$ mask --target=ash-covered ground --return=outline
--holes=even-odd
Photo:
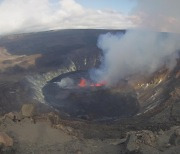
[[[116,86],[108,88],[106,86],[98,87],[78,87],[79,81],[82,77],[90,80],[87,72],[93,68],[98,68],[100,64],[102,54],[100,50],[96,45],[97,39],[99,35],[109,32],[116,33],[125,33],[125,31],[100,30],[63,30],[35,33],[11,35],[0,38],[0,56],[0,111],[1,115],[0,132],[1,153],[16,153],[20,154],[37,153],[55,153],[59,154],[68,153],[86,154],[99,153],[118,153],[178,153],[180,142],[180,83],[180,62],[177,58],[177,64],[172,70],[162,67],[150,75],[144,74],[135,74],[124,79]],[[73,78],[74,82],[63,88],[61,80],[66,77]]]

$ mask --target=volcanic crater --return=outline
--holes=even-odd
[[[54,107],[62,112],[64,112],[70,116],[76,118],[80,118],[90,120],[108,120],[117,119],[121,117],[130,117],[134,115],[138,112],[139,108],[139,104],[134,89],[124,80],[120,81],[118,85],[111,87],[107,87],[105,82],[94,83],[90,78],[88,71],[73,71],[75,72],[66,73],[59,76],[51,80],[47,84],[43,89],[43,93],[47,102]]]
[[[172,70],[168,70],[167,68],[160,68],[155,72],[150,75],[144,74],[136,74],[125,79],[120,80],[116,86],[110,87],[106,86],[106,81],[100,81],[100,83],[93,82],[90,78],[88,71],[93,68],[97,68],[100,67],[102,54],[101,50],[96,46],[99,35],[109,32],[113,34],[120,33],[125,34],[124,30],[119,31],[113,30],[66,30],[62,31],[56,31],[17,35],[13,40],[6,37],[1,38],[0,45],[7,49],[7,51],[14,55],[22,55],[27,54],[27,57],[37,54],[41,54],[41,57],[34,56],[34,63],[31,67],[23,68],[22,64],[16,63],[12,66],[1,73],[1,95],[0,99],[1,107],[0,109],[1,113],[8,112],[19,109],[23,103],[27,102],[43,104],[47,104],[57,110],[59,114],[63,114],[67,117],[80,119],[93,120],[108,120],[126,118],[126,123],[132,124],[131,117],[135,123],[134,116],[143,123],[147,121],[150,122],[163,122],[167,125],[171,120],[174,111],[175,117],[179,117],[179,110],[176,111],[174,107],[179,100],[178,92],[179,86],[179,68],[180,64],[178,58],[176,67]],[[39,44],[39,46],[35,46],[34,44]],[[165,109],[169,107],[167,112]]]

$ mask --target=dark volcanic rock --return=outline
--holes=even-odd
[[[81,77],[89,78],[88,75],[90,75],[86,72],[76,71],[78,72],[67,73],[60,76],[52,80],[43,88],[43,92],[45,96],[45,98],[48,103],[61,111],[66,113],[73,117],[85,119],[101,120],[110,119],[114,119],[122,117],[130,117],[134,115],[138,112],[139,106],[138,99],[137,101],[135,90],[126,83],[122,81],[121,86],[110,88],[104,86],[100,87],[78,87],[78,82]],[[65,88],[60,87],[57,83],[66,78],[73,80],[75,85],[73,87]]]

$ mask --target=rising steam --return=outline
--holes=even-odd
[[[159,68],[165,66],[171,69],[176,65],[177,52],[180,48],[180,36],[173,34],[162,33],[142,31],[133,31],[129,30],[124,34],[120,33],[118,34],[114,34],[108,33],[100,36],[98,40],[98,47],[103,51],[103,56],[101,62],[101,66],[97,69],[91,71],[91,76],[94,80],[101,81],[107,81],[109,85],[115,84],[121,79],[125,78],[130,75],[137,73],[145,73],[151,74]]]
[[[56,82],[56,84],[62,88],[67,88],[65,89],[69,88],[73,88],[75,85],[73,79],[72,79],[68,77],[64,78],[59,82]]]

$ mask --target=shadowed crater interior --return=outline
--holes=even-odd
[[[103,83],[93,83],[89,77],[88,71],[77,71],[63,74],[57,77],[52,80],[43,88],[43,92],[45,99],[50,105],[74,118],[81,118],[91,120],[100,120],[117,119],[123,117],[129,117],[134,115],[138,112],[139,108],[139,104],[137,99],[136,94],[132,87],[128,85],[127,81],[124,80],[119,82],[119,84],[114,87],[109,88]]]

